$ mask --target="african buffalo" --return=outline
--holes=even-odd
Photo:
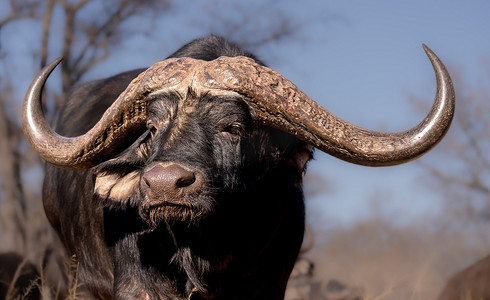
[[[486,299],[490,299],[490,254],[470,266],[458,272],[450,278],[445,288],[441,294],[438,300],[450,300],[469,299],[473,300]]]
[[[165,60],[158,62],[145,70],[136,70],[86,84],[74,90],[60,111],[55,133],[45,121],[41,109],[42,88],[50,73],[61,60],[56,60],[41,70],[27,91],[23,108],[24,131],[32,146],[46,162],[43,201],[48,219],[60,237],[69,255],[76,255],[79,278],[95,297],[101,299],[282,299],[290,273],[300,250],[304,229],[304,209],[302,177],[314,147],[349,162],[371,166],[395,165],[415,159],[433,147],[448,130],[454,110],[454,93],[449,75],[435,54],[425,48],[435,70],[438,87],[434,105],[426,119],[413,129],[399,133],[382,133],[365,130],[337,118],[308,97],[292,83],[234,44],[216,36],[191,41]]]

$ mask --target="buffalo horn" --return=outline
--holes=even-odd
[[[233,91],[244,96],[247,102],[261,123],[286,131],[322,150],[341,159],[357,164],[372,166],[394,165],[409,161],[425,153],[437,144],[447,132],[454,113],[454,92],[449,74],[442,63],[433,52],[424,45],[425,50],[436,72],[437,90],[433,106],[425,120],[412,129],[398,133],[384,133],[363,129],[342,120],[333,115],[307,96],[291,82],[273,70],[255,63],[252,59],[244,57],[222,57],[209,62],[185,58],[172,58],[154,64],[130,83],[126,89],[106,111],[100,121],[87,133],[78,137],[64,137],[57,134],[51,129],[45,120],[41,109],[41,96],[43,87],[49,75],[62,59],[57,59],[41,70],[30,86],[24,99],[23,112],[24,131],[29,141],[44,160],[57,166],[72,169],[82,169],[91,167],[110,158],[127,136],[134,135],[144,130],[146,119],[146,96],[152,92],[164,90],[185,93],[191,88],[198,90],[218,90]]]
[[[443,137],[449,128],[454,114],[455,102],[455,96],[453,86],[449,75],[443,64],[431,50],[424,45],[424,49],[432,64],[436,74],[437,90],[434,103],[428,115],[420,124],[409,130],[397,133],[390,133],[378,132],[364,129],[342,120],[329,112],[307,96],[291,82],[273,70],[261,66],[245,58],[239,63],[223,63],[207,68],[205,72],[201,72],[202,81],[206,87],[233,90],[245,96],[258,117],[262,123],[286,131],[307,142],[317,148],[336,157],[352,163],[369,166],[386,166],[400,164],[414,159],[424,154],[436,145]],[[229,58],[221,58],[216,61],[224,60]]]

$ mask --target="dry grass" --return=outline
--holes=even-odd
[[[18,266],[10,282],[0,282],[2,284],[8,287],[4,300],[24,300],[33,299],[32,291],[37,290],[40,295],[39,299],[52,300],[65,300],[86,299],[90,299],[78,278],[78,264],[74,256],[65,263],[65,268],[63,274],[64,278],[57,283],[51,282],[46,275],[46,270],[43,270],[40,265],[38,269],[40,270],[39,274],[29,282],[24,282],[20,288],[15,287],[19,280],[22,282],[22,276],[25,275],[26,270],[24,268],[31,262],[26,258]],[[67,283],[67,287],[64,286],[64,279]]]
[[[19,257],[12,255],[8,256],[9,261],[1,261],[8,266],[8,270],[12,267],[17,267],[11,271],[14,273],[2,273],[0,284],[2,287],[3,292],[2,293],[4,298],[8,300],[28,299],[34,295],[39,295],[40,288],[41,288],[39,275],[35,272],[35,268],[31,264],[27,257],[18,262]]]
[[[486,229],[488,224],[473,225],[456,220],[450,215],[442,215],[433,219],[418,220],[403,226],[394,225],[389,219],[373,214],[373,218],[365,220],[349,227],[337,226],[326,232],[315,230],[316,242],[312,251],[306,255],[315,263],[314,281],[325,284],[334,279],[353,287],[360,287],[363,292],[364,300],[427,300],[436,299],[451,275],[490,253],[490,240]],[[53,284],[44,270],[40,274],[24,291],[16,291],[14,284],[10,285],[7,299],[24,299],[27,291],[40,287],[43,299],[88,299],[78,278],[76,260],[72,257],[65,265],[66,284]],[[45,233],[46,240],[42,244],[53,244],[51,235]],[[21,272],[15,272],[14,283],[19,277]],[[466,295],[464,299],[479,300]],[[389,218],[396,219],[396,211]],[[40,257],[34,253],[28,257]],[[314,228],[324,227],[317,224]],[[38,262],[39,258],[31,261]],[[7,246],[3,243],[2,248]]]
[[[422,220],[403,226],[397,226],[385,219],[376,217],[348,227],[338,226],[326,232],[316,232],[316,243],[311,252],[305,255],[315,263],[314,281],[325,284],[330,280],[335,279],[351,287],[361,287],[363,300],[424,300],[437,299],[448,278],[457,271],[469,265],[478,259],[490,253],[490,239],[485,238],[484,226],[473,226],[480,229],[457,229],[452,218],[443,217],[435,220]],[[10,285],[7,299],[24,299],[27,292],[34,288],[40,289],[43,299],[87,299],[82,284],[78,279],[76,259],[72,257],[65,265],[65,272],[68,289],[61,284],[49,285],[48,275],[43,271],[24,291],[16,291],[14,284]],[[19,265],[19,271],[15,273],[13,283],[17,280],[21,274]],[[466,295],[464,299],[479,300]]]
[[[83,286],[78,277],[78,264],[75,256],[72,256],[68,263],[66,265],[66,271],[68,279],[68,290],[67,294],[66,299],[81,299],[85,298],[82,287]]]
[[[482,256],[490,249],[490,245],[483,243],[476,249],[461,243],[463,237],[455,234],[452,239],[436,233],[422,232],[421,228],[394,228],[384,222],[374,221],[368,221],[351,228],[340,228],[328,234],[328,240],[321,245],[317,245],[309,256],[316,263],[314,280],[325,283],[332,279],[336,279],[350,286],[362,287],[364,300],[419,300],[436,299],[446,283],[447,278],[460,268],[464,267],[481,253]],[[9,288],[7,299],[27,299],[26,295],[34,288],[41,289],[43,299],[86,299],[83,293],[82,284],[78,281],[76,260],[72,257],[66,265],[66,273],[68,277],[68,288],[65,297],[60,291],[60,286],[48,289],[44,272],[22,291],[15,290],[14,284],[21,274],[21,269],[27,260],[20,265]],[[467,295],[461,299],[470,300],[478,300]]]

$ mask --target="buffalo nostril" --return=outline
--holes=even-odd
[[[176,185],[178,187],[186,187],[192,185],[196,180],[194,173],[189,172],[189,173],[182,177],[177,180]]]
[[[142,178],[144,182],[145,182],[148,187],[151,187],[150,181],[146,176],[142,176],[144,177]]]

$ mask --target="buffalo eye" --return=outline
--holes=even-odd
[[[235,123],[227,126],[222,129],[221,128],[221,132],[229,134],[237,137],[242,136],[245,134],[245,130],[244,129],[240,124]]]
[[[147,125],[147,126],[152,137],[153,137],[157,134],[158,130],[156,127],[150,124]]]

